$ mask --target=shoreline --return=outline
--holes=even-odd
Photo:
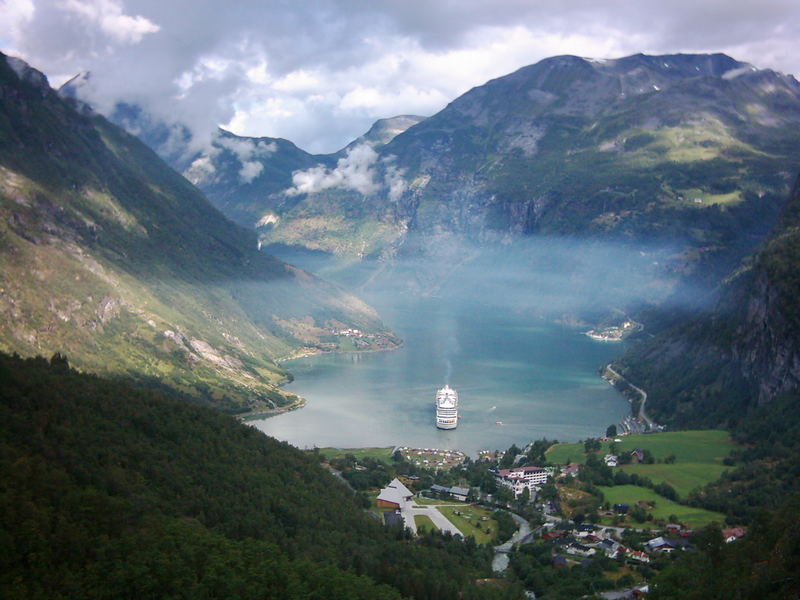
[[[306,351],[280,358],[275,360],[275,363],[280,366],[286,362],[303,358],[307,358],[312,356],[334,354],[355,354],[366,353],[387,352],[397,350],[405,346],[404,342],[402,341],[392,347],[345,350],[340,349],[332,350],[324,350],[317,348],[308,348]]]
[[[298,400],[290,405],[268,409],[251,411],[235,415],[236,418],[243,422],[253,421],[272,418],[286,413],[295,411],[305,407],[308,401],[305,397],[297,396]],[[333,350],[327,351],[316,348],[308,348],[304,351],[300,349],[296,354],[275,360],[276,365],[282,366],[282,363],[297,359],[326,354],[372,353],[377,352],[394,351],[404,346],[404,342],[402,341],[393,347],[389,348],[375,348],[356,350]],[[295,380],[293,376],[291,378],[287,378],[276,387],[283,389],[283,386],[291,383]]]

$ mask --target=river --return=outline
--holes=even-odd
[[[620,344],[593,341],[577,330],[532,317],[527,313],[498,308],[477,299],[456,303],[450,298],[410,296],[372,300],[387,324],[404,339],[404,346],[394,351],[317,355],[284,363],[296,379],[286,388],[308,400],[305,408],[251,423],[266,433],[301,448],[324,447],[408,446],[462,450],[474,456],[481,449],[506,449],[513,443],[521,446],[534,439],[544,438],[571,441],[604,434],[607,425],[617,422],[629,412],[628,402],[598,376],[598,368],[620,354]],[[449,431],[438,430],[434,423],[434,394],[446,382],[458,391],[460,400],[458,429]]]

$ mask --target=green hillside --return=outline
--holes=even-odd
[[[71,371],[63,358],[25,360],[0,354],[0,594],[6,599],[131,598],[267,598],[282,599],[339,598],[343,599],[392,598],[446,599],[517,598],[514,588],[475,588],[474,579],[489,576],[491,551],[436,535],[412,542],[398,531],[387,529],[361,509],[354,494],[318,464],[317,459],[218,412],[147,391]]]
[[[686,499],[692,491],[718,479],[727,468],[722,460],[738,447],[732,440],[729,432],[718,430],[686,431],[631,435],[620,438],[622,441],[616,444],[619,453],[629,453],[636,448],[646,449],[651,452],[656,462],[652,464],[629,464],[616,468],[630,474],[635,474],[649,478],[655,484],[665,482],[675,489],[681,499]],[[561,443],[550,448],[546,454],[547,461],[563,464],[567,461],[583,464],[586,460],[583,444],[577,443]],[[610,450],[608,444],[603,444],[603,454]],[[669,457],[674,457],[674,462],[666,463],[662,462]]]
[[[30,355],[63,352],[81,369],[139,380],[187,393],[230,411],[273,408],[298,401],[275,387],[288,376],[274,361],[302,347],[330,350],[340,347],[334,330],[353,326],[373,335],[373,347],[393,347],[396,342],[370,307],[339,289],[258,251],[255,236],[226,220],[198,191],[135,138],[84,108],[80,113],[51,90],[43,76],[20,61],[0,56],[0,282],[3,292],[0,302],[0,349]]]

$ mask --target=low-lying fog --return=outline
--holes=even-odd
[[[270,248],[280,257],[349,288],[377,309],[386,324],[405,340],[402,349],[379,353],[318,355],[284,364],[297,378],[288,388],[309,401],[304,409],[255,423],[263,431],[301,447],[324,446],[349,447],[403,445],[460,449],[473,454],[480,449],[504,448],[544,437],[569,441],[602,434],[609,424],[619,422],[630,412],[627,401],[599,377],[598,369],[622,353],[625,343],[598,342],[582,334],[590,325],[619,323],[638,307],[667,301],[675,285],[675,251],[668,247],[638,247],[550,238],[529,240],[487,249],[465,244],[441,243],[434,254],[401,257],[393,261],[343,261],[326,255],[283,248]],[[451,432],[436,429],[434,421],[434,391],[447,382],[460,393],[459,427]],[[684,303],[696,300],[683,294],[676,302]]]

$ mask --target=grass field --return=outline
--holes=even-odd
[[[358,460],[368,457],[387,462],[391,459],[391,453],[394,447],[386,447],[380,448],[376,447],[358,448],[335,448],[327,447],[325,448],[319,448],[319,452],[324,456],[326,460],[343,457],[347,454],[352,454]]]
[[[497,523],[491,516],[490,511],[486,509],[472,505],[463,505],[458,507],[444,506],[439,508],[440,512],[458,528],[465,537],[473,536],[478,544],[490,543],[497,534]],[[488,517],[487,521],[480,521],[481,517]]]
[[[655,483],[666,482],[675,489],[681,499],[688,497],[691,491],[718,479],[727,467],[720,464],[706,463],[682,463],[676,462],[675,464],[627,465],[620,468],[627,473],[645,476]]]
[[[418,533],[423,533],[427,531],[438,531],[438,529],[430,518],[430,517],[423,515],[415,515],[414,518]]]
[[[724,524],[724,515],[712,511],[681,505],[660,496],[650,489],[637,486],[625,485],[626,486],[602,487],[598,488],[603,492],[606,501],[611,504],[622,503],[633,505],[640,501],[645,501],[649,503],[655,502],[655,506],[651,512],[655,519],[670,520],[670,516],[674,515],[680,523],[684,523],[694,528],[703,526],[713,521]],[[634,527],[651,527],[649,523],[639,524],[629,518],[626,525]],[[610,519],[604,519],[604,524],[611,524]]]
[[[661,460],[673,454],[677,459],[674,464],[628,465],[619,468],[629,473],[635,473],[649,478],[655,483],[665,482],[670,484],[683,499],[694,489],[717,479],[725,469],[721,461],[735,446],[727,432],[719,430],[698,430],[624,436],[618,446],[621,452],[629,452],[637,447],[650,450],[656,460]],[[547,451],[546,456],[550,462],[563,464],[568,461],[583,463],[586,459],[582,444],[578,443],[556,444]],[[604,444],[600,455],[608,453],[608,444]]]

